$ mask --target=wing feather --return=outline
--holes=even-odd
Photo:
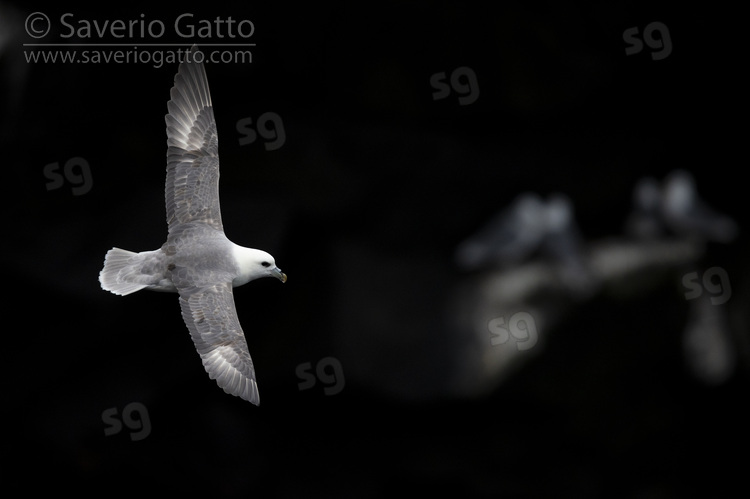
[[[210,378],[216,380],[218,385],[227,393],[237,396],[259,406],[259,395],[253,362],[250,356],[244,333],[239,322],[233,297],[231,281],[225,283],[198,288],[192,287],[179,288],[182,315],[205,368]]]
[[[199,221],[223,231],[219,200],[219,164],[217,131],[204,64],[196,62],[196,56],[200,51],[194,45],[190,54],[180,65],[170,92],[171,100],[167,103],[168,113],[165,117],[167,136],[167,168],[165,192],[168,225],[171,232],[175,226],[185,223]]]

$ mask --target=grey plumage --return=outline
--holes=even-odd
[[[218,137],[207,80],[203,64],[198,64],[191,58],[192,63],[182,63],[175,79],[175,84],[171,90],[171,99],[168,103],[169,114],[165,116],[167,131],[167,173],[165,191],[168,224],[171,235],[173,227],[192,221],[199,221],[219,230],[223,230],[220,211],[218,186],[219,176]],[[195,56],[195,47],[190,56]]]
[[[178,292],[182,315],[207,373],[226,392],[258,405],[259,401],[255,370],[237,314],[232,288],[261,277],[272,276],[286,282],[286,276],[275,264],[273,257],[264,251],[238,246],[224,235],[219,202],[219,172],[218,139],[205,68],[195,60],[201,54],[194,45],[186,60],[180,65],[168,104],[169,113],[165,117],[167,133],[167,166],[165,192],[168,232],[167,240],[159,250],[136,253],[114,248],[107,253],[100,279],[103,289],[125,296],[141,289]]]
[[[220,229],[199,221],[184,223],[174,223],[170,225],[170,232],[163,251],[172,257],[171,279],[180,296],[180,304],[183,318],[209,377],[214,380],[228,393],[236,395],[257,405],[259,398],[254,367],[244,335],[238,319],[233,297],[232,284],[239,272],[232,256],[232,244]]]

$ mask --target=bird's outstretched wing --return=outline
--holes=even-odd
[[[188,238],[204,239],[215,235],[215,230],[223,231],[220,212],[218,187],[219,175],[218,139],[207,79],[202,60],[202,53],[194,46],[180,65],[171,94],[166,119],[168,142],[165,197],[169,230],[168,245],[174,246]],[[215,380],[224,391],[258,405],[259,397],[254,368],[243,332],[238,319],[232,292],[232,274],[216,269],[218,262],[212,262],[213,270],[182,266],[178,263],[170,269],[173,282],[179,292],[182,315],[209,377]]]
[[[182,282],[178,285],[182,315],[209,377],[216,380],[218,384],[227,393],[237,396],[259,406],[259,395],[253,363],[249,353],[246,341],[238,319],[233,297],[231,280],[223,283],[199,287],[195,286],[188,286],[186,282]]]
[[[219,164],[217,131],[202,54],[194,45],[181,64],[175,77],[168,106],[169,113],[165,116],[167,135],[167,169],[165,193],[167,217],[170,234],[174,226],[189,222],[202,222],[223,231],[219,201]]]

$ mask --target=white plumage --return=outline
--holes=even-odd
[[[232,288],[261,277],[271,276],[286,282],[286,276],[276,265],[272,256],[265,251],[239,246],[225,236],[221,219],[218,188],[219,174],[218,140],[208,84],[203,64],[196,62],[197,47],[193,46],[189,57],[180,65],[168,104],[169,113],[165,117],[168,141],[165,198],[167,211],[168,237],[160,249],[136,253],[113,247],[105,256],[104,267],[99,276],[102,288],[118,295],[126,295],[143,289],[178,292],[183,317],[206,370],[224,391],[259,405],[259,397],[254,367],[236,311]]]

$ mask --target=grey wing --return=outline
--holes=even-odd
[[[194,45],[184,61],[180,64],[171,92],[171,99],[168,103],[168,113],[165,117],[167,134],[167,170],[165,192],[167,220],[170,230],[176,225],[188,222],[201,221],[222,231],[221,216],[219,202],[219,164],[217,131],[204,64],[196,62],[196,54],[202,62],[202,54]]]
[[[256,381],[254,366],[238,318],[233,298],[231,281],[228,282],[196,288],[196,287],[179,288],[182,315],[205,368],[211,379],[215,379],[220,387],[227,393],[237,396],[259,406],[259,394]]]

